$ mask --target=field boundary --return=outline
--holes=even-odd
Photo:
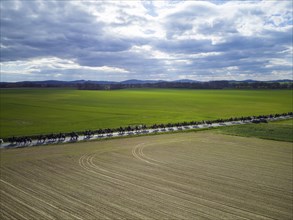
[[[196,131],[203,130],[225,126],[229,126],[245,124],[266,122],[269,121],[273,121],[289,119],[293,118],[292,113],[287,115],[283,115],[276,117],[267,117],[261,118],[261,116],[258,116],[258,119],[254,119],[253,116],[252,119],[240,120],[219,122],[213,123],[209,122],[205,122],[201,124],[193,125],[186,125],[169,127],[159,128],[152,128],[135,131],[123,132],[111,132],[103,134],[91,135],[92,136],[83,135],[79,135],[75,134],[74,138],[65,136],[62,140],[55,141],[49,140],[41,142],[37,139],[31,139],[28,143],[24,142],[22,143],[4,142],[0,143],[0,149],[5,149],[16,148],[37,146],[41,146],[53,144],[75,143],[77,142],[90,141],[106,139],[126,137],[151,135],[167,133],[172,133],[190,131]]]

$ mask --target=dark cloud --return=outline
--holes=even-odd
[[[80,50],[107,51],[121,51],[129,49],[131,42],[124,39],[120,39],[119,36],[107,36],[103,28],[105,25],[104,23],[95,21],[95,17],[75,7],[71,6],[63,1],[57,2],[48,1],[48,8],[37,7],[34,1],[22,2],[18,9],[2,9],[1,18],[1,43],[5,46],[2,51],[1,61],[7,61],[23,59],[31,57],[44,56],[52,56],[65,57],[76,56],[70,52],[78,52]]]
[[[225,19],[226,18],[221,18],[212,22],[211,24],[207,22],[201,22],[197,27],[196,31],[202,34],[206,35],[210,35],[214,34],[222,36],[227,35],[233,34],[237,34],[238,32],[234,24],[233,25],[233,21]]]
[[[219,1],[154,2],[150,1],[130,2],[124,1],[120,2],[44,1],[13,1],[1,1],[1,63],[5,79],[12,80],[23,77],[40,79],[44,77],[48,79],[56,73],[61,73],[57,76],[67,80],[73,77],[94,78],[96,72],[96,79],[111,80],[133,78],[151,79],[149,78],[176,79],[188,76],[194,79],[206,79],[210,76],[224,77],[229,73],[248,76],[263,76],[263,79],[289,77],[292,72],[292,5],[285,1],[275,4],[274,2],[250,1],[241,2]],[[42,59],[50,59],[59,65],[48,65]],[[40,64],[35,71],[30,65],[33,61]],[[19,74],[20,68],[27,71],[27,75]],[[22,65],[17,64],[21,61]]]
[[[215,51],[215,46],[213,46],[211,40],[164,40],[160,41],[154,42],[154,45],[160,50],[164,51],[168,53],[187,53],[185,54],[193,53],[197,53],[210,52]]]

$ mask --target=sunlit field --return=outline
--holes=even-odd
[[[181,122],[195,120],[204,120],[224,118],[228,118],[236,116],[246,116],[287,112],[292,111],[292,91],[288,90],[200,90],[142,89],[107,91],[87,91],[64,89],[1,89],[0,99],[1,103],[0,108],[0,118],[1,138],[12,136],[40,134],[47,134],[53,132],[61,132],[82,131],[87,129],[114,128],[122,126],[145,124],[150,125],[156,123]]]
[[[266,139],[270,139],[274,140],[283,141],[293,142],[293,119],[289,120],[287,120],[271,122],[267,124],[251,124],[223,127],[217,130],[221,133],[243,136],[252,137],[250,136]]]

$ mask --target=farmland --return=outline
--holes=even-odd
[[[181,122],[195,120],[205,120],[235,117],[287,112],[292,111],[292,90],[193,90],[159,89],[130,89],[110,91],[85,91],[69,89],[1,89],[0,98],[0,137],[3,138],[15,135],[17,136],[54,133],[76,131],[81,131],[86,129],[113,128],[123,126],[143,124],[150,125],[156,123]]]
[[[123,218],[128,219],[292,219],[292,180],[292,143],[225,135],[216,133],[212,131],[179,133],[101,141],[6,150],[1,150],[1,178],[0,182],[1,194],[1,219],[119,219]]]
[[[268,124],[254,124],[238,125],[230,127],[223,127],[217,131],[221,132],[220,133],[236,135],[242,136],[253,137],[257,137],[265,139],[269,139],[273,140],[284,141],[293,142],[293,119],[289,119],[291,120],[287,120],[271,122]]]

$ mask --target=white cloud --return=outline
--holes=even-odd
[[[128,73],[128,71],[124,69],[115,67],[107,66],[94,67],[90,66],[82,66],[78,64],[71,60],[56,58],[58,57],[48,57],[44,58],[39,58],[23,61],[10,61],[1,63],[1,73],[6,74],[14,74],[14,73],[18,74],[27,75],[34,74],[38,72],[40,73],[50,71],[56,72],[58,77],[63,74],[58,74],[58,72],[63,72],[67,70],[73,71],[88,71],[107,74],[108,73]]]
[[[277,66],[286,66],[291,67],[292,65],[292,60],[286,59],[274,58],[270,60],[269,59],[269,64],[266,65],[266,67],[271,68]]]
[[[232,71],[230,70],[236,70],[240,69],[236,66],[230,66],[225,69]]]

